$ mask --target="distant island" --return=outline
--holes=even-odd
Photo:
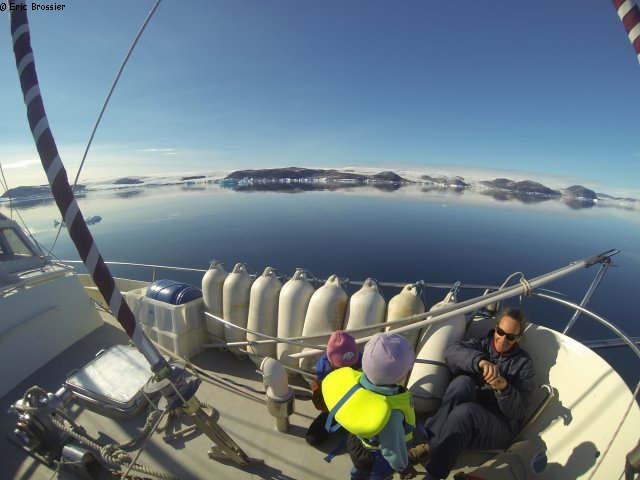
[[[420,184],[430,188],[453,189],[458,190],[473,189],[482,194],[489,195],[498,200],[518,200],[524,203],[535,203],[552,199],[563,199],[570,207],[581,208],[592,206],[604,200],[628,208],[640,208],[640,201],[632,198],[622,198],[596,192],[582,185],[574,185],[561,189],[553,189],[532,180],[517,181],[505,178],[467,182],[462,176],[432,176],[424,173],[416,179],[407,179],[391,171],[383,171],[371,175],[344,170],[328,169],[312,169],[297,167],[251,170],[239,170],[232,173],[219,182],[223,185],[242,190],[300,191],[347,188],[356,185],[368,185],[385,190],[396,190],[407,184]]]
[[[239,191],[273,191],[295,193],[318,190],[335,190],[366,186],[389,192],[395,191],[409,185],[418,185],[421,191],[427,193],[434,191],[448,190],[461,194],[468,190],[478,194],[490,196],[499,201],[516,200],[523,203],[538,203],[554,199],[561,200],[571,208],[590,208],[597,206],[621,208],[631,210],[640,210],[640,199],[613,196],[605,193],[600,193],[581,185],[572,185],[565,188],[552,188],[532,180],[515,180],[504,178],[466,180],[461,176],[452,176],[419,172],[403,172],[403,176],[390,170],[376,171],[364,168],[320,169],[297,167],[279,168],[241,170],[219,173],[169,177],[162,179],[155,177],[138,177],[130,176],[108,181],[76,186],[76,193],[83,195],[93,190],[123,190],[122,194],[146,187],[157,187],[165,185],[183,185],[187,186],[208,183],[215,183],[224,188],[229,188]],[[0,196],[0,201],[31,202],[51,201],[51,193],[48,185],[24,186],[10,189]]]

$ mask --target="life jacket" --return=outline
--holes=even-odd
[[[410,441],[413,437],[413,433],[416,423],[415,413],[411,400],[410,392],[404,389],[398,394],[387,396],[366,389],[359,383],[363,372],[358,372],[350,368],[340,368],[327,375],[321,385],[323,397],[330,413],[327,423],[328,428],[333,418],[348,431],[358,436],[368,448],[379,449],[376,435],[383,430],[391,415],[392,410],[401,410],[404,416],[403,425],[405,432],[405,440]]]

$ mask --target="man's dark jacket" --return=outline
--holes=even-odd
[[[446,362],[454,376],[465,374],[471,376],[475,381],[478,387],[478,403],[493,412],[504,415],[509,425],[511,432],[515,435],[522,426],[531,395],[534,389],[534,373],[533,363],[528,353],[517,345],[508,352],[502,354],[497,352],[493,346],[493,329],[485,337],[478,339],[465,340],[456,342],[447,348],[445,355]],[[500,374],[506,379],[508,385],[504,391],[496,392],[484,381],[482,373],[477,364],[483,359],[487,360],[499,367]]]

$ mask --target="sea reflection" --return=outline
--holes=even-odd
[[[117,197],[125,199],[132,198],[140,195],[145,192],[143,188],[128,188],[126,189],[120,189],[116,191],[115,191],[114,195]]]
[[[465,189],[461,188],[450,188],[442,186],[434,185],[427,186],[422,186],[420,189],[421,192],[427,194],[433,194],[435,193],[439,195],[444,194],[461,196],[465,194]]]
[[[55,205],[55,200],[51,197],[44,197],[40,198],[13,199],[2,204],[4,208],[10,209],[12,207],[21,210],[27,210],[44,206]],[[76,199],[81,199],[86,197],[86,193],[76,193],[75,195]]]
[[[355,185],[347,183],[321,183],[317,182],[311,183],[269,183],[259,183],[243,184],[232,186],[226,186],[222,188],[228,188],[240,192],[269,192],[292,193],[302,193],[315,191],[319,192],[326,191],[330,192],[332,191],[353,189]]]
[[[374,183],[372,186],[378,190],[385,192],[394,192],[400,189],[403,185],[398,183]]]
[[[483,190],[479,193],[483,195],[489,196],[498,201],[517,201],[524,204],[537,204],[553,200],[558,200],[559,197],[553,197],[531,194],[524,194],[522,193],[504,190],[496,190],[491,189],[487,190]]]
[[[513,191],[498,189],[469,190],[465,188],[454,188],[433,184],[409,185],[401,183],[367,183],[363,184],[348,182],[268,182],[238,183],[220,183],[220,188],[246,193],[259,192],[272,192],[296,194],[310,192],[332,192],[345,191],[354,192],[360,189],[364,192],[374,190],[382,192],[392,193],[400,191],[417,191],[426,195],[442,195],[462,197],[466,195],[471,199],[479,195],[492,198],[498,202],[517,202],[527,205],[533,205],[553,202],[565,205],[574,210],[593,208],[596,204],[589,199],[572,198],[561,196],[550,196],[535,194],[530,194]],[[195,188],[189,187],[190,191]]]
[[[572,209],[577,210],[582,209],[593,208],[596,204],[594,201],[586,199],[570,198],[562,198],[563,203]]]

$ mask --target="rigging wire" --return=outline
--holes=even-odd
[[[9,211],[12,216],[14,209],[16,213],[22,224],[24,229],[29,237],[33,240],[35,245],[39,251],[41,255],[45,256],[42,246],[37,242],[35,238],[29,229],[26,222],[21,215],[18,209],[13,206],[13,198],[9,193]],[[1,163],[0,164],[0,177],[1,175],[0,185],[4,188],[5,192],[9,192],[8,183],[7,183]]]
[[[147,26],[160,4],[162,0],[156,0],[156,1],[139,30],[122,62],[105,100],[99,114],[86,147],[77,173],[72,186],[74,193],[80,175],[87,156],[96,132],[100,123],[107,106],[113,93],[133,51]],[[56,244],[62,229],[62,222],[58,227],[58,231],[49,252],[50,254]]]
[[[3,188],[6,193],[9,193],[9,210],[11,216],[13,211],[12,204],[12,199],[4,173],[4,171],[2,167],[2,163],[0,161],[0,175],[1,177],[0,184]]]

